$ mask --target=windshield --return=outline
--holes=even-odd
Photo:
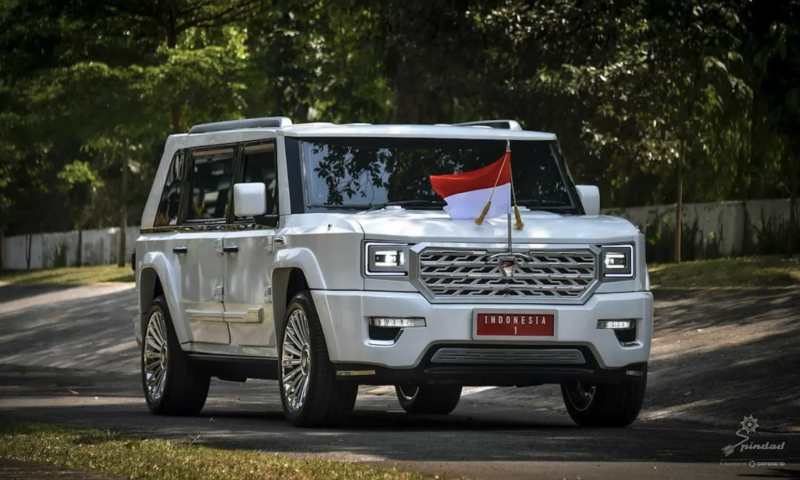
[[[341,138],[303,139],[299,142],[300,152],[305,164],[307,206],[315,207],[364,209],[388,202],[406,202],[411,200],[434,201],[442,200],[431,188],[429,176],[469,171],[483,167],[500,159],[506,148],[506,140],[478,140],[383,138],[368,137],[364,138]],[[512,175],[519,206],[571,212],[576,210],[569,192],[574,186],[566,180],[559,166],[558,148],[554,141],[511,141]],[[433,202],[433,206],[414,205],[413,208],[443,208]]]

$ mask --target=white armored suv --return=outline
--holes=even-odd
[[[251,378],[278,380],[285,417],[297,427],[340,424],[353,409],[359,385],[394,385],[400,405],[411,414],[447,414],[457,406],[464,386],[531,386],[559,383],[570,418],[584,426],[627,426],[636,419],[644,399],[652,330],[653,302],[645,260],[644,236],[627,220],[600,215],[598,188],[574,184],[554,134],[522,130],[515,120],[432,126],[311,123],[295,125],[285,116],[196,125],[187,134],[170,135],[143,215],[133,257],[139,309],[133,325],[141,351],[142,384],[147,404],[154,414],[189,415],[202,411],[212,378],[241,382]],[[432,190],[431,176],[476,171],[494,162],[510,149],[512,190],[524,227],[512,228],[511,214],[478,221],[450,217],[444,199]]]

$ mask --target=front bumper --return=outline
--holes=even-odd
[[[511,305],[508,310],[518,313],[557,312],[555,335],[548,337],[490,340],[473,338],[473,312],[478,311],[503,311],[503,306],[474,304],[432,304],[418,293],[359,291],[317,291],[311,292],[325,333],[330,358],[339,371],[376,371],[358,380],[363,383],[379,383],[378,378],[395,379],[384,383],[404,381],[432,382],[458,378],[471,379],[467,384],[517,384],[512,380],[526,379],[540,383],[559,383],[568,379],[592,378],[602,380],[604,376],[624,377],[627,370],[642,371],[649,359],[653,316],[653,298],[650,292],[595,294],[584,305]],[[441,364],[431,361],[437,350],[444,347],[451,348],[509,349],[581,352],[582,362],[566,365],[541,363],[525,366],[514,363],[485,365],[451,362]],[[369,338],[368,317],[425,317],[426,327],[405,328],[394,344],[376,344]],[[608,320],[636,319],[636,340],[624,347],[613,331],[596,328],[599,319]]]

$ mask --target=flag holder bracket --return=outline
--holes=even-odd
[[[508,251],[509,253],[513,253],[512,242],[512,215],[510,212],[507,214],[508,236]]]

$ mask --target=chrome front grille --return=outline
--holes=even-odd
[[[585,359],[581,351],[576,349],[495,349],[473,348],[448,348],[440,348],[433,356],[431,360],[432,363],[465,364],[477,365],[481,364],[536,365],[579,365],[585,363]]]
[[[596,275],[596,254],[589,249],[528,250],[510,253],[470,249],[452,249],[437,247],[427,247],[420,252],[418,258],[418,285],[428,293],[432,300],[451,300],[474,301],[478,299],[515,302],[579,302],[595,283]]]

